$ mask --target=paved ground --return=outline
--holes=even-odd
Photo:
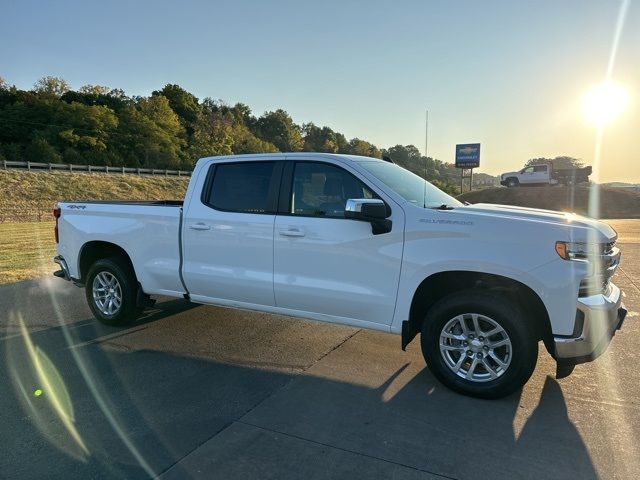
[[[180,301],[164,300],[146,318],[127,329],[101,327],[92,320],[81,290],[56,279],[29,281],[0,288],[0,353],[4,359],[0,379],[0,428],[3,450],[0,460],[0,478],[149,478],[306,478],[637,478],[640,474],[640,354],[638,350],[640,298],[640,221],[616,221],[624,261],[615,281],[626,290],[630,317],[605,355],[592,364],[579,366],[571,377],[556,382],[553,362],[543,350],[534,376],[520,393],[499,401],[479,401],[451,393],[439,385],[425,367],[416,341],[403,353],[397,337],[368,331],[221,308],[188,305]]]

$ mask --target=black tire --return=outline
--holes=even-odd
[[[452,390],[473,397],[489,399],[501,398],[510,394],[522,387],[528,380],[535,369],[538,353],[538,341],[530,322],[523,310],[503,295],[487,291],[467,290],[448,295],[430,308],[423,322],[421,334],[421,344],[423,355],[432,373],[439,381]],[[511,343],[509,354],[510,362],[504,371],[496,378],[485,381],[474,381],[460,376],[448,365],[440,348],[441,333],[447,324],[459,315],[473,313],[487,317],[503,329]],[[477,367],[478,375],[489,373],[485,366]],[[470,361],[478,354],[473,353],[464,362]],[[484,361],[493,362],[487,355]],[[472,370],[472,377],[475,371],[469,366],[466,371]],[[477,349],[489,348],[475,345]],[[503,347],[505,353],[509,347]]]
[[[510,177],[512,178],[508,178],[506,182],[506,186],[509,188],[511,188],[519,186],[519,180],[516,178]]]
[[[112,257],[98,260],[91,265],[88,272],[85,285],[85,293],[88,304],[95,318],[100,322],[106,325],[115,326],[119,326],[127,324],[133,321],[139,316],[143,309],[136,306],[137,292],[137,280],[133,271],[129,264],[120,257]],[[93,286],[97,276],[104,272],[113,276],[117,280],[121,296],[119,308],[110,315],[105,314],[101,311],[94,298],[94,290]]]

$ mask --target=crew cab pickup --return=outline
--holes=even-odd
[[[592,171],[592,166],[561,169],[554,168],[553,162],[545,163],[527,166],[519,171],[509,172],[501,174],[500,181],[501,185],[509,187],[542,185],[573,185],[585,182],[588,182],[588,178]]]
[[[286,153],[202,158],[196,164],[184,202],[123,202],[85,201],[61,202],[55,210],[58,271],[54,274],[85,288],[88,304],[98,321],[118,326],[134,320],[151,301],[150,295],[178,297],[194,302],[254,310],[383,331],[400,335],[402,350],[419,332],[422,352],[433,374],[445,385],[467,395],[489,398],[504,396],[524,385],[535,368],[540,340],[558,364],[558,376],[568,375],[575,364],[589,361],[604,351],[625,317],[621,290],[610,281],[620,260],[615,231],[605,223],[573,214],[488,204],[464,205],[414,174],[388,161],[364,157],[313,153]]]

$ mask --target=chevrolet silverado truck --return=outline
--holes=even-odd
[[[472,396],[497,399],[525,385],[535,368],[540,341],[558,364],[558,376],[568,375],[576,364],[590,361],[603,352],[625,317],[621,290],[610,281],[620,260],[615,231],[607,224],[574,214],[488,204],[465,205],[414,174],[389,161],[356,156],[309,153],[285,153],[202,158],[196,163],[184,201],[140,202],[73,201],[60,203],[55,210],[58,271],[54,274],[85,288],[88,304],[98,321],[117,326],[135,320],[155,295],[184,298],[195,303],[220,305],[328,322],[398,334],[403,351],[419,332],[422,352],[432,374],[450,389]]]
[[[592,172],[592,166],[561,169],[555,168],[552,162],[527,166],[519,171],[509,172],[501,174],[500,179],[500,184],[509,187],[547,185],[572,185],[587,182]]]

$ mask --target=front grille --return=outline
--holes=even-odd
[[[615,241],[606,243],[601,244],[602,250],[602,254],[589,259],[589,260],[595,263],[592,275],[582,280],[579,290],[579,296],[581,297],[599,294],[607,294],[611,279],[615,273],[619,262],[619,251],[615,246]]]
[[[613,252],[614,247],[615,247],[616,242],[614,239],[614,241],[604,244],[603,245],[603,255],[611,255]]]

